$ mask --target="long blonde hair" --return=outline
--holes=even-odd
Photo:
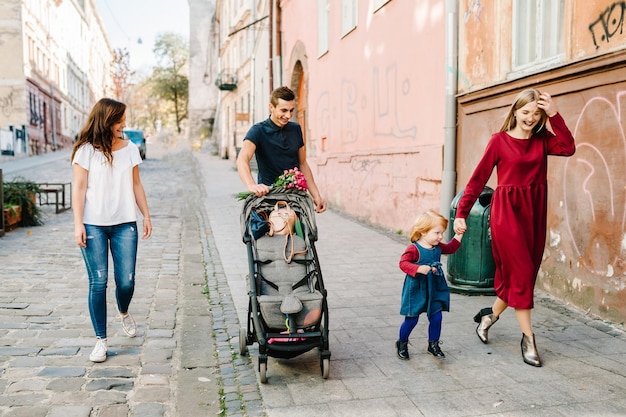
[[[516,97],[500,129],[500,132],[506,132],[510,131],[516,127],[517,123],[515,112],[529,103],[539,101],[540,92],[536,89],[532,88],[521,91]],[[548,117],[544,110],[540,108],[541,116],[540,122],[533,128],[533,133],[537,133],[545,127]]]
[[[437,226],[441,225],[445,230],[448,225],[448,220],[442,215],[432,210],[428,210],[419,216],[411,227],[409,233],[409,237],[411,242],[416,242],[424,235],[432,229]]]
[[[79,134],[76,142],[74,145],[70,161],[73,161],[75,153],[80,147],[86,143],[90,143],[94,148],[102,152],[109,163],[112,164],[113,157],[112,152],[113,137],[112,126],[116,123],[120,122],[126,110],[126,104],[107,98],[101,98],[94,106],[89,116],[85,125]]]

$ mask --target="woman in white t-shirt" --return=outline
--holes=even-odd
[[[137,207],[143,216],[143,240],[151,236],[152,228],[146,196],[140,177],[138,166],[142,161],[137,147],[124,138],[126,105],[111,99],[103,98],[96,103],[73,148],[72,159],[74,179],[72,200],[75,226],[74,237],[82,253],[88,273],[89,283],[88,306],[97,340],[89,359],[94,362],[104,362],[107,356],[107,309],[106,292],[107,288],[109,247],[113,262],[117,305],[123,330],[130,338],[137,334],[137,325],[128,310],[134,292],[136,259],[138,238],[137,223]]]

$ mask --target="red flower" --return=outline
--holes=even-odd
[[[307,191],[308,189],[306,179],[303,173],[296,167],[289,170],[284,170],[283,174],[278,177],[270,187],[270,188],[275,188],[282,187],[286,189],[295,189],[299,191]],[[247,190],[246,192],[241,192],[237,194],[237,199],[241,200],[245,199],[253,193]]]

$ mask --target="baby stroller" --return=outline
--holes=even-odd
[[[257,342],[259,351],[258,366],[261,383],[267,383],[267,364],[268,356],[285,359],[290,359],[316,348],[320,350],[320,366],[323,379],[328,377],[331,354],[329,350],[327,292],[324,285],[314,242],[318,239],[312,199],[305,193],[279,188],[262,197],[250,196],[246,199],[241,217],[242,240],[246,244],[249,264],[248,285],[249,302],[246,327],[240,328],[239,347],[242,356],[247,354],[247,346]],[[281,202],[286,202],[296,214],[301,227],[296,227],[297,233],[262,235],[255,239],[250,226],[251,215],[260,211],[268,215]]]

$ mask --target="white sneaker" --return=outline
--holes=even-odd
[[[122,326],[125,333],[130,337],[135,337],[137,333],[137,328],[136,323],[134,319],[130,313],[128,313],[124,315],[120,313],[121,321]]]
[[[97,339],[96,345],[88,358],[93,362],[99,363],[105,361],[107,357],[107,349],[108,351],[107,343],[107,339]]]

